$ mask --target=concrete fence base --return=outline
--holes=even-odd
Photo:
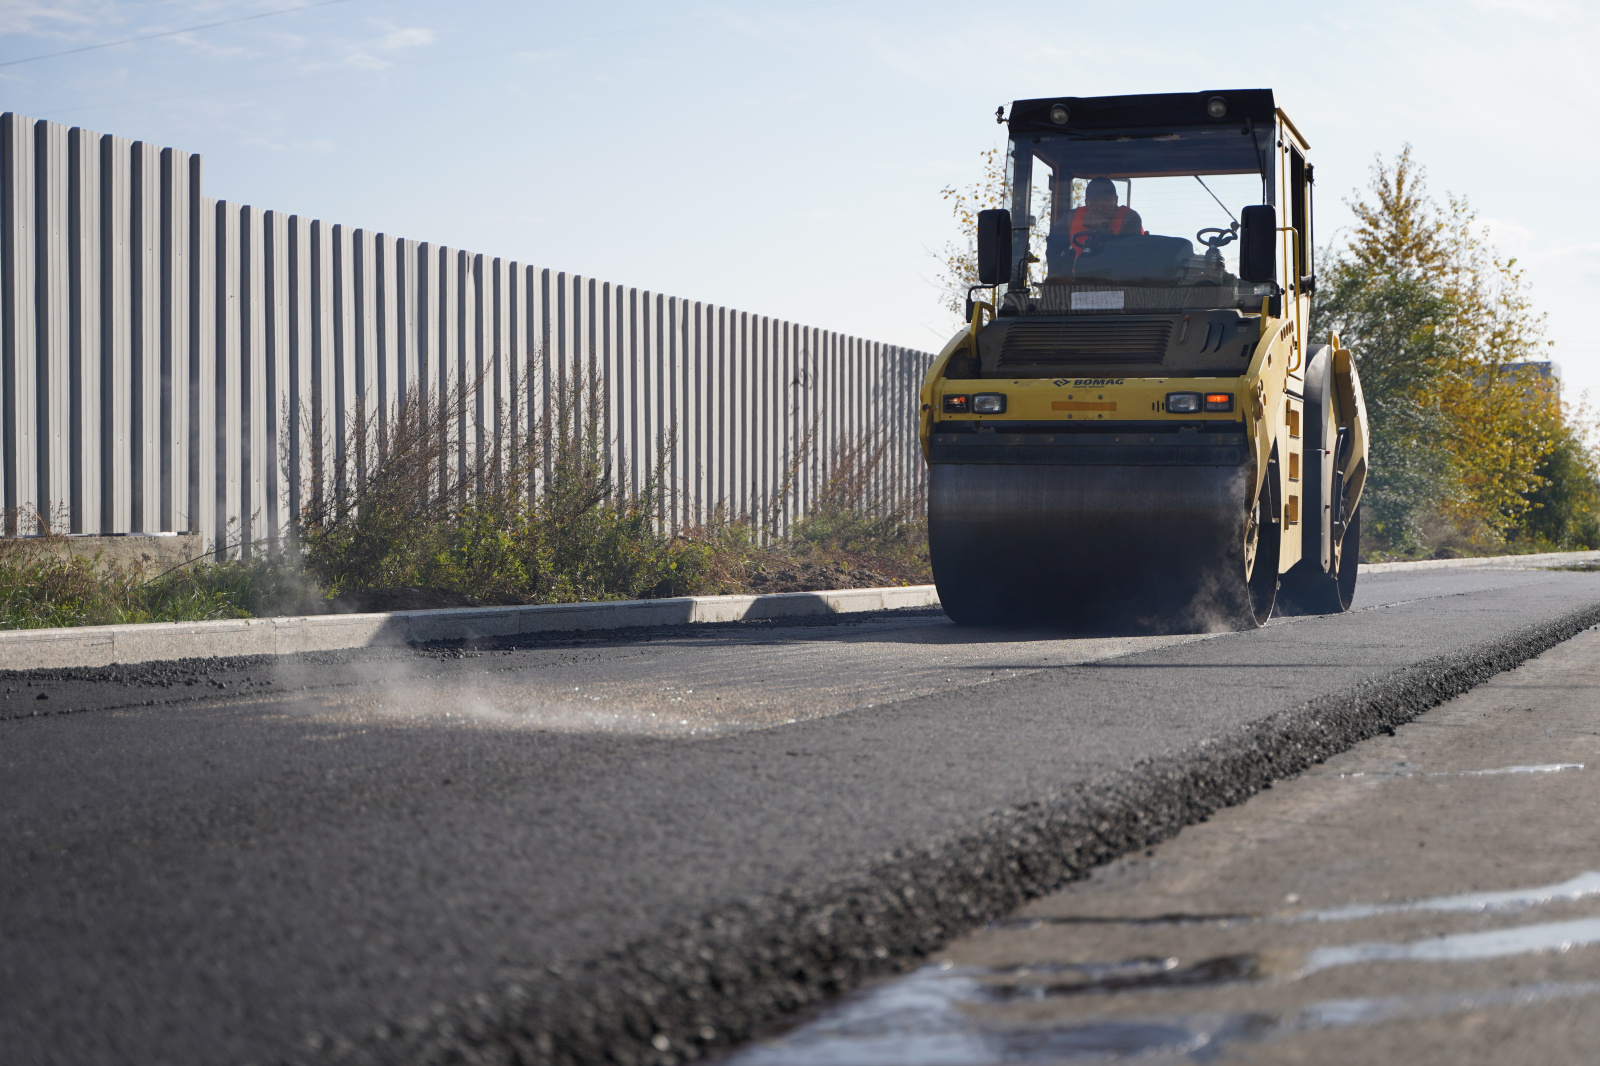
[[[59,537],[21,538],[24,542],[33,541],[41,549],[63,557],[84,557],[93,560],[101,571],[113,566],[129,569],[142,567],[148,577],[202,558],[207,552],[203,536],[198,533],[175,533],[167,532],[96,535],[74,535]]]

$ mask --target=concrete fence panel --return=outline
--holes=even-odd
[[[915,499],[922,484],[914,399],[931,357],[925,353],[505,259],[204,196],[199,155],[6,113],[0,116],[0,494],[10,535],[50,531],[83,534],[198,532],[208,547],[246,553],[278,545],[314,492],[361,477],[369,455],[383,456],[395,412],[406,405],[455,403],[456,477],[478,469],[489,481],[506,475],[510,456],[578,382],[595,384],[573,414],[599,424],[617,480],[637,493],[659,472],[664,492],[661,520],[677,529],[703,524],[721,507],[787,528],[815,502],[838,449],[869,441],[885,452],[868,488],[882,502]]]

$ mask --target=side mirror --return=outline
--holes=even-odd
[[[1251,205],[1244,208],[1241,213],[1240,260],[1239,274],[1242,281],[1257,283],[1276,283],[1277,215],[1273,205]]]
[[[977,212],[977,236],[978,284],[987,285],[1001,284],[1009,280],[1012,255],[1012,234],[1010,212],[1004,209],[990,209]]]

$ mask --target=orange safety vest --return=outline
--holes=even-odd
[[[1085,231],[1086,207],[1081,206],[1073,210],[1070,220],[1069,235],[1069,243],[1075,258],[1084,251],[1076,241],[1077,235]],[[1131,209],[1126,206],[1118,206],[1112,215],[1110,225],[1111,233],[1118,236],[1122,235],[1122,228]]]

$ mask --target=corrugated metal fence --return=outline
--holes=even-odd
[[[598,380],[613,460],[636,480],[663,453],[673,526],[698,524],[720,503],[735,513],[756,512],[796,472],[777,523],[787,526],[815,496],[827,456],[875,431],[888,434],[876,492],[900,500],[921,487],[914,398],[930,357],[921,352],[501,259],[202,196],[200,156],[7,113],[0,117],[0,433],[4,507],[9,516],[39,514],[73,534],[200,530],[210,542],[274,543],[298,512],[313,470],[329,469],[357,418],[411,402],[436,402],[467,382],[472,423],[511,433],[548,409],[555,391],[584,374]]]

